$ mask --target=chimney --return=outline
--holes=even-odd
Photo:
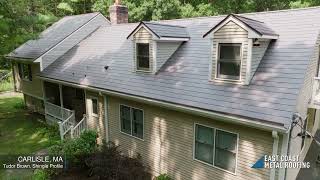
[[[126,6],[122,5],[121,4],[121,0],[115,0],[115,3],[111,6],[109,7],[109,11],[111,24],[117,24],[128,23],[128,8]]]

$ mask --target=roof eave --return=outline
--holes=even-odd
[[[35,61],[35,58],[21,57],[6,55],[4,57],[9,60],[18,61],[33,62]]]
[[[91,90],[110,95],[130,99],[146,103],[161,106],[159,107],[164,107],[190,113],[198,115],[205,117],[212,118],[220,121],[232,123],[246,126],[267,131],[271,131],[275,130],[281,133],[288,133],[288,127],[281,123],[276,123],[270,122],[263,120],[256,120],[244,117],[242,117],[230,114],[221,113],[213,111],[206,110],[188,106],[180,104],[177,104],[165,101],[158,100],[130,94],[128,94],[121,92],[104,89],[76,83],[52,78],[39,75],[38,77],[43,80],[59,83],[75,87],[82,88],[89,90]]]

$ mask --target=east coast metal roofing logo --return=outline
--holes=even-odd
[[[254,164],[253,164],[252,168],[267,168],[272,169],[291,168],[310,168],[310,162],[303,162],[299,161],[299,156],[295,156],[277,155],[264,155]]]

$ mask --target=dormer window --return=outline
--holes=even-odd
[[[220,43],[219,46],[219,53],[217,63],[217,78],[229,80],[239,80],[240,78],[241,57],[241,44],[239,43]]]
[[[136,52],[137,66],[137,70],[148,71],[150,71],[150,65],[149,48],[149,43],[136,43]]]
[[[156,74],[166,62],[172,56],[182,43],[188,41],[190,38],[187,31],[185,27],[175,25],[159,23],[151,22],[140,22],[138,26],[126,37],[131,39],[133,44],[133,50],[134,56],[133,70],[140,73],[141,72],[145,73]]]
[[[270,28],[264,22],[246,17],[232,14],[230,14],[202,36],[205,37],[210,37],[211,45],[211,52],[209,62],[209,80],[212,81],[221,82],[225,81],[237,84],[249,85],[251,80],[256,72],[263,57],[268,47],[271,40],[276,40],[279,36]]]

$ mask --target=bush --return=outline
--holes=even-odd
[[[32,179],[33,180],[45,180],[49,179],[49,174],[45,171],[47,170],[40,169],[36,169],[33,174]]]
[[[100,150],[94,153],[85,160],[86,164],[90,169],[89,176],[93,176],[99,179],[118,179],[135,180],[139,180],[150,179],[150,174],[146,170],[145,166],[142,163],[140,154],[135,157],[129,157],[122,155],[120,151],[118,150],[118,146],[116,146],[112,143],[109,143],[102,146]]]
[[[49,154],[52,155],[65,155],[67,159],[69,162],[77,164],[82,161],[90,154],[96,151],[96,143],[97,133],[91,130],[87,131],[83,132],[79,138],[71,139],[61,142],[49,148]]]
[[[161,174],[154,179],[156,180],[173,180],[166,174]]]

